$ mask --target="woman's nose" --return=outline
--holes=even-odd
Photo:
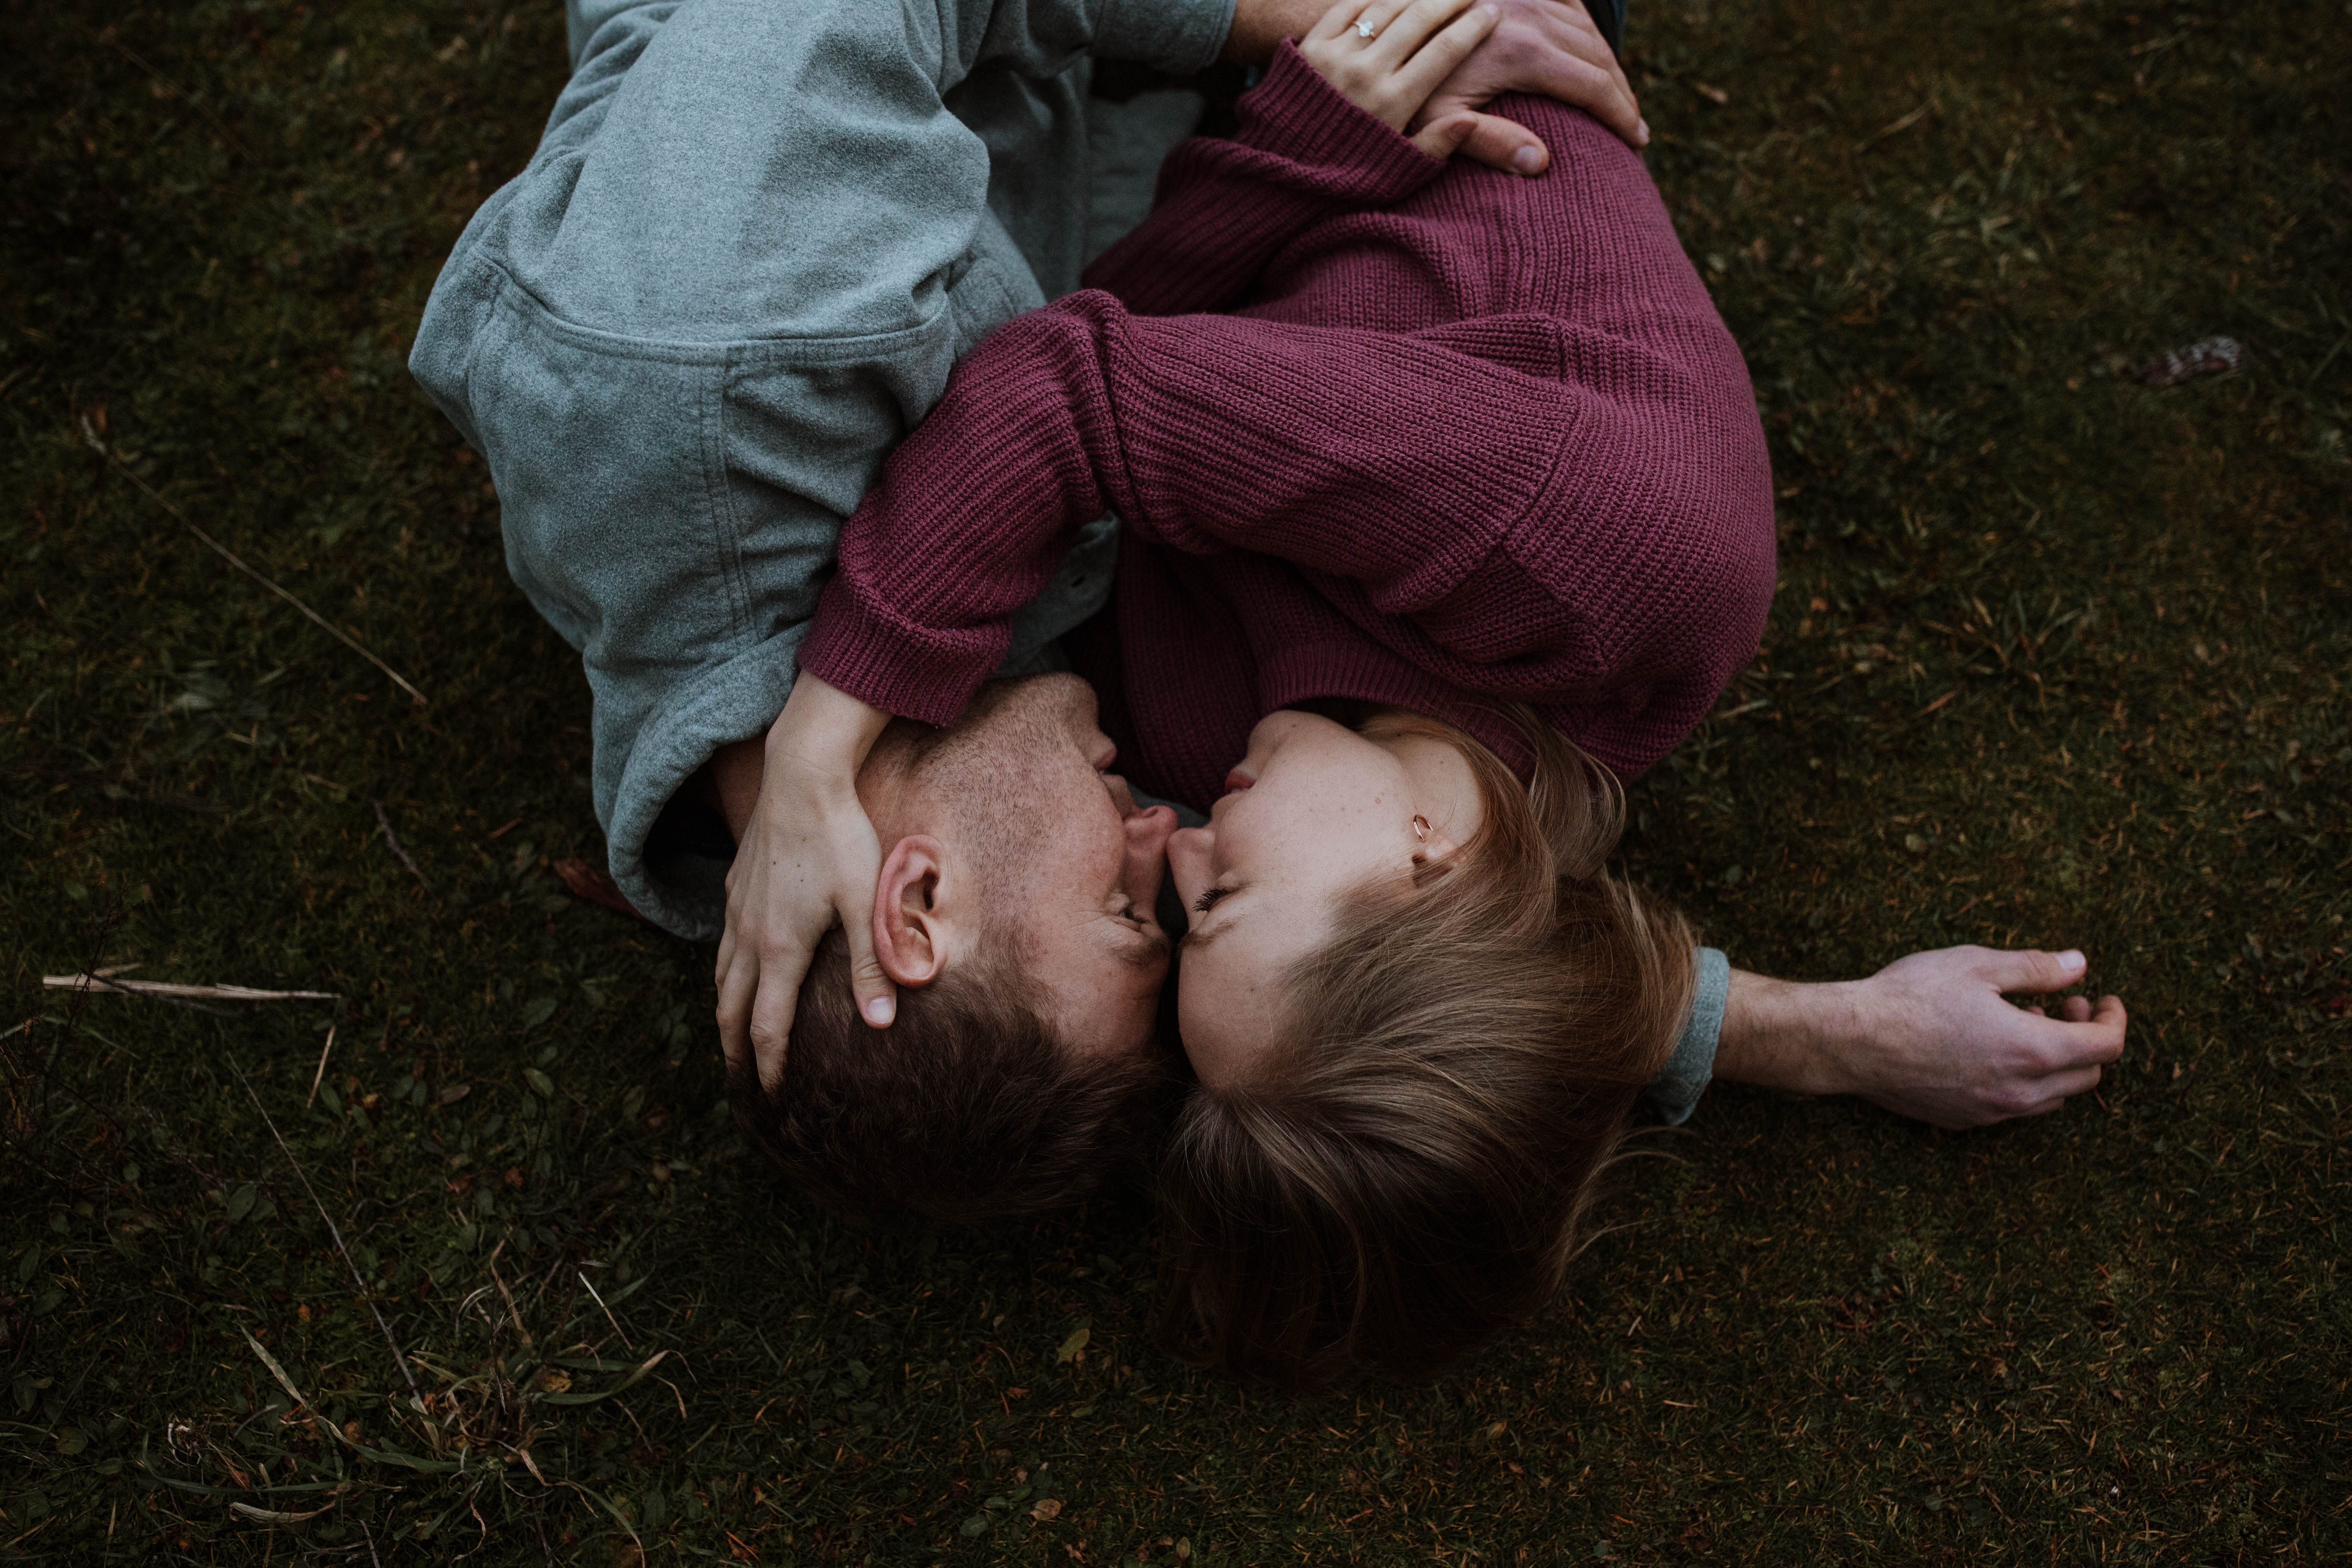
[[[1189,902],[1199,895],[1209,880],[1209,862],[1214,841],[1213,828],[1181,828],[1169,835],[1164,849],[1168,866],[1180,892]]]

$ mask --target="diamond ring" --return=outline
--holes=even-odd
[[[1355,25],[1355,30],[1360,37],[1370,39],[1376,36],[1376,30],[1368,20],[1360,18]]]

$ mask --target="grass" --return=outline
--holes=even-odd
[[[587,696],[572,658],[507,583],[485,476],[402,368],[424,293],[467,213],[527,156],[562,73],[552,5],[98,2],[9,8],[2,21],[0,765],[8,1125],[0,1253],[0,1555],[45,1562],[891,1563],[1810,1561],[2322,1562],[2352,1549],[2352,1304],[2345,1277],[2351,829],[2352,62],[2340,4],[2195,8],[2104,0],[2007,6],[1656,4],[1633,19],[1656,177],[1753,365],[1781,486],[1784,579],[1763,654],[1702,731],[1638,790],[1629,861],[1754,968],[1823,979],[1945,942],[2079,944],[2135,1012],[2130,1053],[2096,1095],[2034,1124],[1947,1138],[1864,1108],[1722,1089],[1636,1173],[1555,1310],[1444,1387],[1292,1404],[1184,1372],[1150,1348],[1150,1214],[1134,1199],[1035,1227],[971,1233],[852,1228],[776,1187],[724,1121],[704,953],[562,896],[550,862],[601,853],[586,789]],[[38,976],[105,961],[142,977],[330,990],[344,999],[193,1009],[42,990]],[[416,683],[426,706],[222,561],[89,446],[82,421],[164,499]],[[2240,374],[2156,390],[2121,373],[2216,331],[2247,345]]]

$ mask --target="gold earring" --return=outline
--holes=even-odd
[[[1416,814],[1412,820],[1418,841],[1426,842],[1430,833],[1430,825],[1425,817]]]

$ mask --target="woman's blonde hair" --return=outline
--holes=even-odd
[[[1366,734],[1423,733],[1451,742],[1473,765],[1485,803],[1483,826],[1447,862],[1421,868],[1409,889],[1389,882],[1362,889],[1343,908],[1334,939],[1292,972],[1293,1026],[1244,1082],[1193,1089],[1179,1116],[1160,1173],[1171,1281],[1160,1331],[1175,1354],[1248,1380],[1308,1390],[1370,1374],[1412,1382],[1433,1377],[1547,1303],[1577,1247],[1578,1228],[1640,1093],[1669,1055],[1690,1010],[1694,985],[1691,930],[1683,919],[1606,871],[1622,821],[1622,791],[1609,773],[1523,709],[1512,714],[1535,760],[1525,786],[1492,750],[1455,727],[1412,714],[1386,713],[1364,725]]]

